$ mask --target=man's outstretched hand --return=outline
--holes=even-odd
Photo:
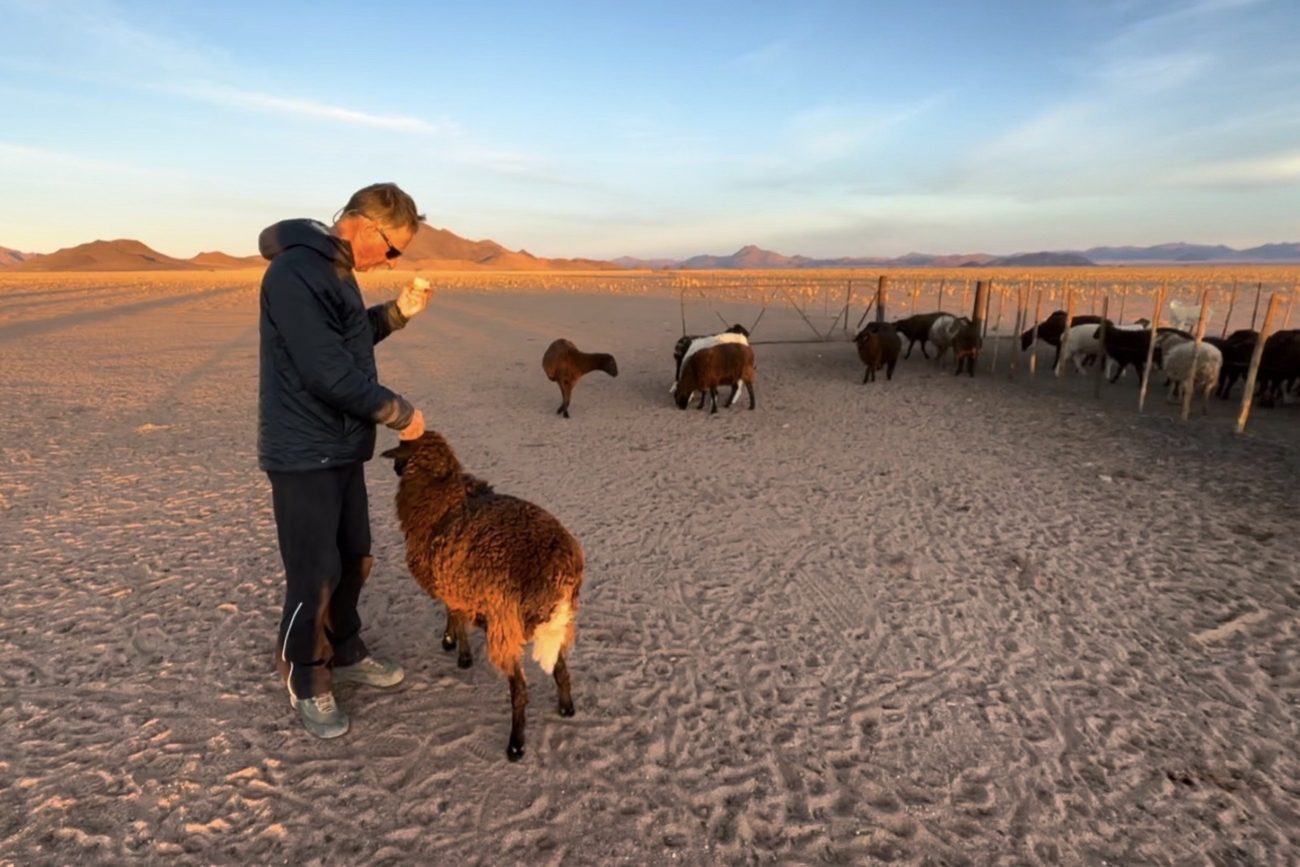
[[[406,428],[399,432],[399,440],[406,441],[419,439],[425,433],[425,424],[423,415],[420,410],[416,410]]]

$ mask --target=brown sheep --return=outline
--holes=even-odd
[[[975,364],[982,347],[981,326],[980,320],[970,320],[963,317],[959,320],[960,326],[953,337],[952,346],[956,363],[956,370],[955,375],[960,375],[964,366],[969,376],[973,377]]]
[[[749,394],[749,410],[755,409],[756,403],[755,386],[756,370],[753,350],[748,344],[724,343],[695,352],[683,364],[675,396],[675,402],[679,409],[686,409],[692,393],[697,391],[701,393],[699,408],[703,408],[707,396],[712,398],[711,414],[717,412],[717,386],[730,385],[740,382],[746,386]]]
[[[874,381],[876,371],[885,366],[888,380],[892,380],[892,374],[901,352],[901,338],[893,325],[881,322],[870,322],[859,332],[855,339],[859,357],[866,367],[863,382]]]
[[[533,643],[533,657],[545,672],[553,674],[559,694],[559,714],[567,717],[575,714],[566,657],[574,641],[579,592],[583,578],[584,556],[581,546],[554,516],[534,504],[494,492],[488,485],[465,473],[446,439],[431,430],[417,440],[403,442],[382,454],[392,459],[400,479],[396,501],[398,517],[406,540],[407,564],[412,576],[430,595],[444,602],[448,613],[447,629],[458,645],[462,668],[472,662],[466,631],[468,623],[483,624],[487,635],[486,648],[490,662],[509,679],[513,715],[506,756],[513,762],[524,755],[527,690],[522,665],[525,644]]]
[[[562,394],[562,403],[556,412],[565,418],[569,418],[569,407],[572,390],[581,377],[594,370],[601,370],[613,377],[617,377],[618,369],[614,356],[604,353],[586,353],[581,351],[571,342],[561,337],[552,342],[547,349],[542,360],[543,369],[549,380],[558,383]]]

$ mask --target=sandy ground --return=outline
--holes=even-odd
[[[552,684],[532,665],[528,756],[507,764],[508,686],[483,660],[464,672],[438,647],[441,613],[406,574],[391,504],[396,479],[382,460],[369,466],[377,570],[361,602],[371,649],[405,663],[409,678],[396,691],[339,690],[354,727],[343,741],[315,742],[300,727],[269,667],[282,586],[266,479],[255,469],[256,294],[250,283],[214,275],[211,284],[60,279],[0,286],[0,863],[30,864],[173,860],[194,863],[733,864],[1279,864],[1300,862],[1300,516],[1300,406],[1259,413],[1248,438],[1232,435],[1229,407],[1182,425],[1163,404],[1139,418],[1128,378],[1094,402],[1088,382],[949,376],[914,358],[889,382],[864,386],[851,344],[759,346],[759,410],[707,414],[672,409],[666,393],[680,317],[676,299],[450,293],[378,350],[382,378],[418,403],[474,473],[554,511],[584,544],[589,564],[572,667],[578,716],[559,718]],[[559,391],[540,372],[541,351],[557,335],[618,356],[619,379],[594,374],[577,388],[571,421],[555,417]],[[797,336],[800,323],[775,310],[763,328]]]

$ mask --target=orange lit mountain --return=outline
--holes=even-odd
[[[16,271],[115,271],[178,270],[191,269],[195,266],[190,262],[161,254],[138,241],[121,239],[109,241],[97,241],[59,250],[50,254],[30,258],[9,269]]]
[[[187,260],[194,266],[211,269],[242,269],[266,266],[267,261],[260,256],[237,257],[217,251],[201,253]]]
[[[449,270],[590,270],[621,269],[616,263],[587,259],[551,259],[536,257],[526,251],[511,251],[491,240],[471,241],[449,231],[422,223],[421,227],[406,250],[399,266],[403,268]]]
[[[0,247],[0,269],[9,268],[31,258],[30,254],[26,254],[19,251],[4,247]]]

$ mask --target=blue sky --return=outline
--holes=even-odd
[[[0,245],[39,253],[97,238],[135,237],[172,256],[213,249],[249,255],[261,227],[286,216],[330,217],[352,190],[376,180],[395,180],[413,194],[433,225],[545,256],[673,256],[731,252],[749,242],[793,256],[896,255],[911,251],[997,253],[1181,240],[1246,245],[1300,239],[1300,6],[1293,0],[995,0],[987,2],[689,2],[224,3],[0,0]]]

